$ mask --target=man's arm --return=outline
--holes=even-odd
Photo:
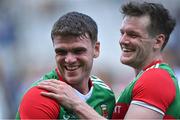
[[[106,119],[101,116],[92,108],[86,103],[82,100],[75,94],[75,90],[70,86],[64,82],[55,80],[47,80],[40,83],[39,83],[38,87],[46,90],[50,92],[41,92],[41,95],[54,99],[61,105],[71,110],[78,115],[79,118],[88,119]]]
[[[73,108],[72,110],[79,116],[79,118],[86,119],[105,119],[105,118],[99,115],[96,111],[83,101],[81,99],[79,102],[74,104],[73,106],[72,104]]]
[[[162,114],[150,109],[144,107],[139,105],[131,104],[130,105],[130,106],[126,114],[125,119],[135,119],[133,118],[140,119],[162,119],[163,117],[163,115]]]

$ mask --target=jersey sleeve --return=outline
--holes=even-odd
[[[144,72],[142,76],[137,80],[133,89],[132,98],[133,101],[138,101],[141,103],[146,103],[144,104],[149,105],[158,109],[165,113],[169,105],[171,104],[175,97],[176,91],[174,83],[171,77],[168,72],[162,69],[157,68],[153,68]]]
[[[60,108],[57,102],[56,101],[49,98],[45,97],[41,95],[40,96],[40,92],[45,91],[45,90],[40,89],[35,86],[30,89],[29,90],[24,96],[20,104],[19,111],[19,115],[20,119],[57,119],[58,117]]]

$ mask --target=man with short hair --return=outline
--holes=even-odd
[[[134,80],[124,89],[118,99],[114,110],[112,119],[169,119],[180,119],[180,92],[178,84],[177,79],[172,69],[168,64],[163,61],[162,54],[163,50],[167,43],[170,35],[174,28],[175,24],[175,20],[170,16],[169,11],[160,4],[143,2],[144,3],[130,2],[122,6],[122,12],[124,15],[122,23],[120,30],[121,36],[119,43],[122,50],[122,54],[120,60],[124,64],[130,66],[135,69],[136,76]],[[84,102],[79,99],[74,102],[72,98],[76,97],[72,90],[71,90],[69,86],[69,89],[60,94],[52,92],[51,96],[45,93],[41,94],[46,96],[57,100],[62,102],[65,107],[69,108],[73,108],[72,110],[81,118],[90,119],[94,119],[101,117],[97,114],[90,108],[84,111],[87,106]],[[48,90],[48,87],[41,84],[38,86],[47,90]],[[100,118],[103,119],[103,117]]]
[[[51,96],[50,90],[56,93],[63,92],[65,95],[64,90],[68,90],[71,85],[71,90],[75,93],[76,97],[72,98],[74,102],[79,99],[88,104],[86,109],[92,107],[96,111],[95,113],[102,116],[106,118],[111,118],[115,103],[115,98],[114,94],[110,88],[100,79],[95,76],[91,76],[91,71],[93,64],[93,60],[99,56],[100,48],[100,44],[97,38],[98,31],[96,23],[92,18],[87,15],[77,12],[69,12],[61,17],[54,25],[52,29],[51,35],[54,49],[55,53],[55,57],[57,65],[57,68],[43,76],[40,80],[36,81],[23,97],[19,107],[19,110],[16,116],[16,119],[76,119],[80,118],[72,111],[72,108],[68,108],[64,107],[62,103],[46,97],[42,96],[40,92],[45,93]],[[48,91],[41,89],[37,86],[40,82],[44,83],[44,86],[48,88]]]

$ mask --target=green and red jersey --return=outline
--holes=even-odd
[[[176,119],[180,118],[180,92],[178,84],[178,82],[173,71],[170,66],[164,63],[159,62],[161,61],[156,61],[149,65],[140,72],[136,77],[122,92],[118,99],[117,99],[115,108],[113,114],[113,119],[123,119],[128,109],[130,104],[134,104],[142,106],[160,113],[164,116],[164,119],[170,118],[171,119]]]
[[[18,112],[16,116],[16,119],[34,119],[32,118],[39,119],[78,119],[78,118],[75,113],[58,104],[55,100],[39,95],[41,94],[39,93],[46,90],[40,89],[36,86],[39,82],[50,79],[54,79],[61,80],[63,81],[61,77],[57,68],[56,69],[43,76],[40,80],[36,81],[28,91],[24,95],[20,104]],[[101,80],[95,76],[91,76],[90,79],[89,84],[91,88],[88,94],[84,95],[77,91],[76,92],[78,96],[82,99],[97,112],[101,115],[107,118],[111,118],[115,103],[115,98],[114,94],[110,88]]]

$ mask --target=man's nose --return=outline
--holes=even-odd
[[[68,53],[65,58],[65,62],[68,63],[72,63],[76,61],[76,56],[74,54],[70,53]]]
[[[129,43],[129,39],[126,33],[122,34],[124,35],[121,35],[119,42],[119,44],[128,44]]]

